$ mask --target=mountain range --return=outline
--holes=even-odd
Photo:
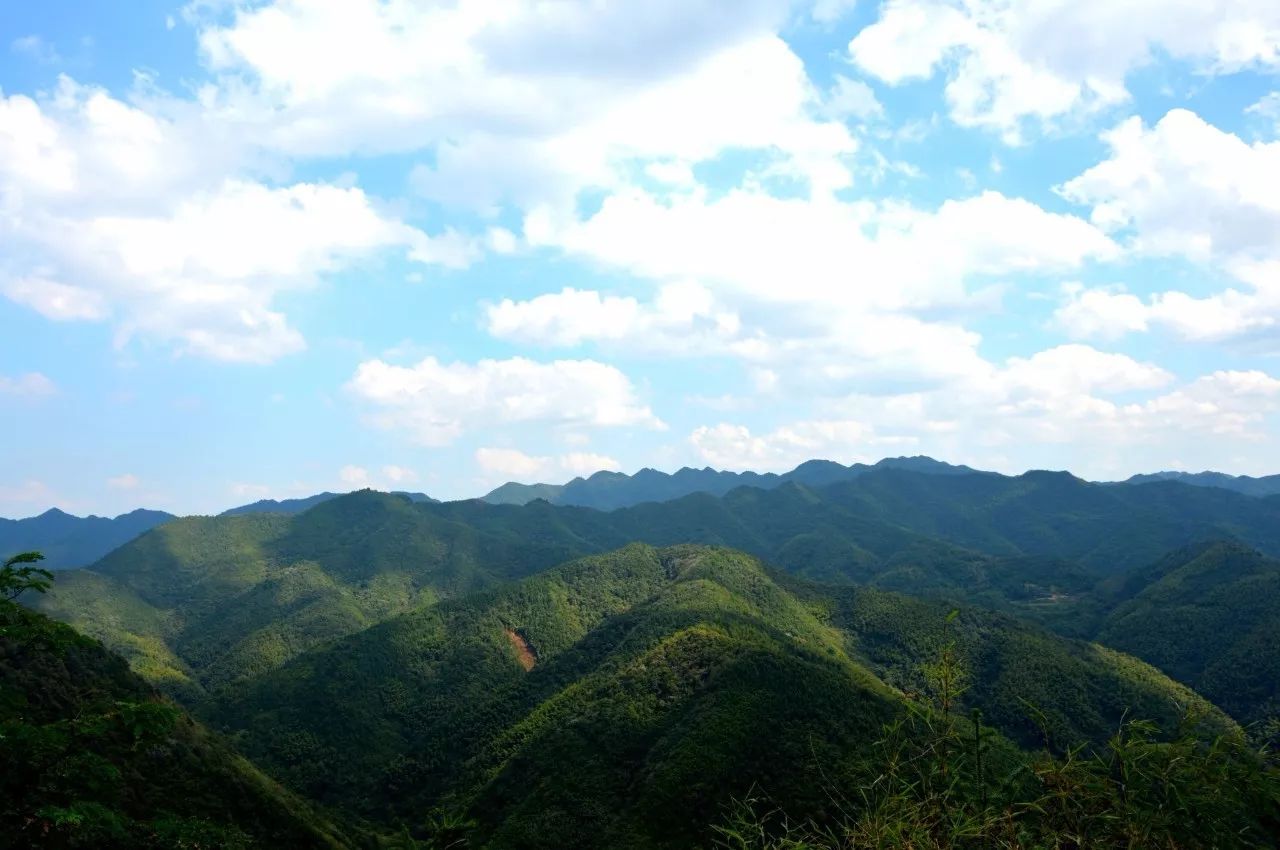
[[[1005,476],[909,458],[856,469],[817,461],[765,483],[729,487],[603,509],[536,499],[520,504],[437,501],[367,490],[209,517],[170,518],[83,568],[59,571],[49,593],[23,598],[38,614],[0,604],[20,643],[0,649],[0,682],[9,676],[0,721],[35,742],[80,716],[98,718],[92,746],[128,793],[119,799],[90,784],[34,785],[1,812],[6,823],[62,830],[93,846],[143,846],[181,828],[207,844],[233,846],[422,847],[796,847],[763,842],[801,828],[810,847],[835,829],[871,846],[1065,846],[1087,832],[1087,846],[1258,847],[1280,835],[1280,773],[1263,748],[1280,735],[1280,499],[1168,479],[1123,485],[1091,483],[1057,471]],[[69,775],[73,748],[21,750],[30,776]],[[652,492],[655,480],[692,479],[682,474],[604,478],[597,493]],[[148,775],[138,755],[161,745],[187,753],[170,774]],[[164,726],[140,744],[116,727],[139,711]],[[85,838],[82,825],[123,830],[119,842]]]
[[[898,469],[936,475],[998,475],[919,456],[887,458],[873,464],[844,465],[826,460],[810,460],[783,474],[683,468],[672,474],[646,468],[632,475],[603,471],[562,484],[523,484],[509,481],[480,498],[491,504],[523,505],[539,499],[553,504],[596,508],[608,511],[649,502],[664,502],[701,492],[720,497],[740,486],[769,490],[790,482],[815,488],[855,479],[874,470]],[[55,570],[86,566],[145,531],[175,517],[170,513],[139,509],[112,519],[93,516],[79,518],[54,508],[39,516],[16,520],[0,518],[0,551],[40,550],[46,555],[48,567]],[[1218,488],[1258,497],[1280,493],[1280,475],[1255,478],[1212,472],[1196,473],[1164,472],[1133,476],[1120,484],[1127,485],[1174,481],[1195,486]],[[264,513],[297,514],[341,494],[325,491],[311,496],[280,500],[266,499],[228,509],[221,515]],[[437,502],[427,494],[399,491],[415,502]]]

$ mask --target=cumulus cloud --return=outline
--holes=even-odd
[[[591,360],[563,360],[541,363],[524,358],[445,363],[431,356],[412,366],[396,366],[377,359],[361,363],[347,387],[350,392],[372,410],[370,421],[381,427],[402,431],[425,445],[447,445],[466,432],[502,425],[537,423],[578,427],[635,427],[661,429],[666,426],[639,399],[629,379],[614,367]]]
[[[141,484],[140,480],[136,475],[129,473],[125,473],[107,479],[107,486],[113,489],[126,490],[132,490],[137,488]]]
[[[652,302],[643,303],[631,296],[602,295],[599,291],[568,288],[520,302],[505,299],[486,308],[486,326],[489,333],[497,337],[550,346],[575,346],[587,341],[623,343],[630,349],[650,350],[673,354],[712,347],[737,336],[741,322],[736,314],[717,305],[710,291],[699,283],[687,282],[661,286]]]
[[[952,118],[961,125],[991,128],[1013,143],[1021,140],[1026,121],[1056,122],[1103,109],[1127,101],[1126,79],[1132,71],[1154,63],[1161,54],[1191,63],[1200,74],[1227,74],[1254,67],[1280,68],[1280,8],[1268,0],[1232,0],[1223,3],[1091,0],[1067,4],[1045,0],[887,0],[876,21],[859,32],[849,44],[850,59],[862,70],[892,85],[946,74],[945,94]]]
[[[1108,158],[1059,187],[1062,196],[1092,208],[1091,219],[1100,227],[1127,240],[1127,248],[1139,255],[1182,258],[1227,273],[1242,285],[1206,295],[1169,291],[1152,294],[1145,299],[1113,290],[1073,288],[1066,291],[1067,300],[1056,313],[1058,321],[1078,336],[1103,336],[1161,326],[1192,340],[1222,339],[1273,326],[1280,317],[1280,142],[1249,142],[1209,124],[1192,112],[1173,109],[1151,128],[1135,116],[1101,136],[1111,150]]]
[[[827,187],[848,183],[837,161],[857,145],[839,124],[814,120],[808,113],[817,100],[800,60],[775,33],[790,9],[787,0],[748,0],[727,16],[718,2],[661,0],[634,8],[626,4],[547,4],[528,2],[428,6],[360,1],[337,4],[313,4],[281,0],[264,6],[238,9],[230,19],[200,21],[200,44],[207,64],[222,77],[212,96],[215,110],[258,126],[258,136],[274,149],[303,155],[434,149],[434,157],[414,175],[419,191],[437,200],[481,208],[551,197],[568,200],[579,187],[617,185],[620,164],[635,158],[711,159],[726,149],[745,147],[777,150],[814,183]]]
[[[0,293],[56,321],[115,319],[120,343],[136,334],[175,346],[179,351],[220,360],[264,362],[301,349],[305,341],[273,303],[281,292],[309,287],[319,278],[383,251],[394,250],[423,263],[464,266],[474,253],[461,237],[447,233],[435,239],[385,213],[357,187],[307,183],[276,187],[228,174],[234,165],[217,150],[221,135],[186,107],[160,101],[149,110],[63,78],[56,93],[41,101],[22,95],[0,96],[0,245],[14,260],[0,274]]]

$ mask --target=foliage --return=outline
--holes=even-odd
[[[50,571],[33,566],[45,557],[39,552],[31,551],[18,554],[6,559],[0,567],[0,600],[13,601],[30,589],[40,593],[46,592],[51,584],[53,575]]]
[[[329,824],[251,767],[132,674],[122,660],[71,629],[8,602],[0,601],[0,808],[0,834],[18,846],[108,848],[241,847],[343,847],[347,844]]]
[[[716,845],[727,850],[845,850],[907,847],[922,850],[1069,848],[1251,848],[1270,844],[1280,838],[1280,767],[1272,753],[1252,751],[1239,735],[1224,735],[1205,741],[1191,717],[1169,741],[1151,721],[1125,719],[1102,747],[1076,746],[1061,754],[1049,750],[1003,767],[995,760],[978,710],[967,721],[954,713],[955,684],[965,679],[950,639],[923,672],[935,685],[927,699],[911,702],[908,714],[886,725],[877,746],[881,768],[873,780],[852,788],[832,788],[843,803],[835,817],[789,818],[784,810],[755,795],[736,800],[717,829]]]

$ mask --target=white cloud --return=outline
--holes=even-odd
[[[557,461],[560,468],[571,475],[576,476],[588,476],[598,471],[619,471],[621,467],[620,463],[614,458],[602,454],[583,452],[572,452],[560,456]]]
[[[643,304],[633,297],[605,295],[593,290],[578,290],[568,287],[557,293],[545,294],[526,301],[517,302],[507,299],[486,308],[486,325],[488,332],[496,337],[552,346],[576,346],[586,341],[619,343],[631,348],[658,351],[669,354],[684,353],[736,337],[740,324],[737,315],[717,306],[709,290],[695,282],[662,285],[652,303]]]
[[[274,149],[304,155],[434,148],[433,165],[419,169],[414,179],[420,191],[437,200],[490,210],[501,203],[570,198],[579,187],[615,185],[631,158],[707,160],[732,147],[777,150],[801,173],[825,187],[848,182],[836,161],[857,146],[841,126],[814,121],[807,113],[816,100],[800,59],[774,34],[789,12],[789,0],[747,0],[728,15],[715,0],[657,0],[641,7],[624,4],[465,3],[442,7],[360,0],[335,5],[280,0],[260,7],[237,9],[231,20],[200,21],[200,42],[207,64],[222,77],[210,93],[214,110],[256,127],[255,135]]]
[[[106,299],[101,292],[34,276],[0,283],[0,292],[15,302],[27,306],[48,318],[59,321],[84,320],[98,320],[106,318],[110,312]]]
[[[1231,0],[1217,3],[1153,0],[1088,0],[1067,4],[1047,0],[887,0],[876,22],[859,32],[849,45],[851,59],[863,70],[890,84],[929,78],[940,72],[947,74],[946,95],[953,120],[962,125],[993,128],[1010,141],[1019,141],[1026,120],[1053,122],[1127,101],[1126,78],[1130,72],[1153,63],[1162,55],[1189,62],[1201,74],[1225,74],[1255,67],[1280,68],[1280,7],[1269,0]]]
[[[1273,91],[1259,99],[1259,100],[1245,109],[1246,114],[1257,115],[1272,122],[1275,131],[1280,135],[1280,91]]]
[[[1050,213],[1029,202],[989,192],[968,199],[946,201],[933,213],[899,205],[777,198],[763,192],[738,189],[713,199],[699,193],[665,200],[637,189],[613,195],[587,220],[566,220],[545,209],[530,214],[525,223],[526,238],[536,245],[548,245],[655,280],[692,279],[712,289],[734,291],[765,302],[900,310],[954,304],[965,299],[964,281],[972,277],[1075,269],[1090,258],[1110,258],[1117,247],[1093,226],[1074,216]]]
[[[986,366],[977,353],[979,337],[945,316],[988,307],[991,280],[1073,270],[1119,253],[1118,247],[1093,225],[1077,217],[1048,212],[1029,202],[989,192],[926,211],[900,204],[775,197],[758,190],[736,189],[713,198],[700,191],[668,198],[637,190],[611,195],[591,217],[579,221],[542,209],[526,217],[526,239],[662,284],[671,280],[697,281],[682,291],[699,296],[682,312],[664,308],[665,287],[650,304],[633,297],[567,290],[522,302],[504,302],[488,310],[488,329],[500,337],[571,346],[586,341],[638,351],[731,356],[744,361],[767,384],[831,395],[848,391],[849,382],[897,383],[941,380],[982,372]]]
[[[1082,338],[1100,337],[1112,340],[1129,332],[1146,331],[1148,326],[1148,308],[1139,298],[1120,289],[1114,288],[1087,288],[1078,283],[1070,283],[1063,286],[1064,303],[1054,312],[1055,321],[1073,337]]]
[[[831,24],[837,22],[850,12],[856,7],[858,0],[815,0],[810,11],[811,18],[820,24]]]
[[[621,468],[617,460],[604,455],[584,452],[572,452],[556,456],[533,456],[515,449],[505,448],[483,447],[476,450],[474,457],[478,466],[487,474],[528,482],[538,481],[558,473],[572,477],[589,475],[600,470],[616,471]]]
[[[9,506],[6,511],[17,514],[28,511],[32,514],[42,512],[58,502],[58,498],[52,489],[42,481],[29,479],[15,485],[0,484],[0,504]]]
[[[107,486],[113,489],[128,490],[136,489],[140,484],[140,480],[136,475],[129,473],[125,473],[118,476],[112,477],[107,479]]]
[[[1101,227],[1127,238],[1129,248],[1138,255],[1179,257],[1226,272],[1244,285],[1203,296],[1173,291],[1152,294],[1144,301],[1128,294],[1103,290],[1073,290],[1058,313],[1058,320],[1079,335],[1103,335],[1160,325],[1190,339],[1215,340],[1273,326],[1280,318],[1280,142],[1248,144],[1236,135],[1215,128],[1187,110],[1173,110],[1150,129],[1138,118],[1129,119],[1103,135],[1111,156],[1063,185],[1059,191],[1071,201],[1092,206],[1092,220]]]
[[[662,422],[639,400],[629,379],[614,367],[591,360],[561,360],[543,364],[520,357],[504,360],[482,360],[472,364],[460,362],[445,364],[430,356],[412,367],[401,367],[377,359],[361,363],[347,389],[374,411],[369,420],[380,427],[403,431],[425,445],[448,445],[463,433],[499,425],[535,422],[576,427],[624,427],[665,428]]]
[[[0,292],[54,320],[93,320],[114,316],[121,343],[136,334],[176,346],[181,351],[216,359],[263,362],[303,348],[303,338],[273,305],[280,292],[310,286],[319,277],[386,250],[398,250],[416,261],[454,266],[467,264],[475,250],[452,232],[435,239],[382,212],[358,187],[307,183],[274,188],[248,179],[228,177],[242,145],[223,142],[226,131],[204,121],[190,106],[159,97],[135,106],[63,78],[56,92],[40,102],[22,95],[0,96],[0,246],[11,259],[0,272]]]
[[[547,457],[529,455],[514,449],[483,447],[476,450],[474,456],[477,463],[484,472],[522,479],[535,479],[544,474],[551,466],[551,459]]]
[[[363,488],[371,486],[371,479],[369,471],[365,468],[355,465],[346,465],[339,470],[338,477],[341,482],[345,485],[354,488]]]
[[[1069,468],[1075,473],[1103,480],[1165,465],[1171,456],[1204,468],[1243,465],[1236,459],[1241,442],[1255,444],[1253,470],[1268,451],[1273,463],[1280,461],[1280,448],[1271,438],[1280,404],[1280,381],[1260,371],[1220,371],[1184,382],[1154,364],[1080,345],[1065,345],[991,366],[988,372],[922,391],[880,395],[857,394],[821,405],[825,413],[857,422],[878,437],[916,440],[914,450],[950,460],[1012,471],[1033,468]],[[750,456],[750,435],[740,435],[738,455]],[[720,442],[733,446],[726,433]]]
[[[844,75],[837,75],[831,88],[826,94],[822,106],[824,113],[840,119],[859,119],[863,120],[883,116],[884,108],[869,85],[862,81],[853,79]]]
[[[866,423],[849,420],[815,420],[797,422],[780,427],[766,434],[755,436],[747,426],[723,423],[713,426],[702,426],[693,431],[689,439],[702,461],[719,468],[776,471],[790,469],[807,459],[824,458],[847,462],[872,459],[887,446],[907,446],[916,443],[912,437],[886,438],[877,436],[873,428]]]
[[[403,485],[412,483],[418,481],[418,476],[414,471],[407,468],[395,465],[385,465],[381,470],[383,478],[395,485]]]
[[[13,377],[0,375],[0,394],[16,396],[36,397],[54,395],[57,391],[57,387],[48,377],[38,372],[31,372]]]

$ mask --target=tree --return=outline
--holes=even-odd
[[[41,553],[32,551],[18,554],[8,558],[0,569],[0,597],[13,602],[28,589],[43,593],[52,585],[53,574],[48,570],[32,566],[45,558]]]

